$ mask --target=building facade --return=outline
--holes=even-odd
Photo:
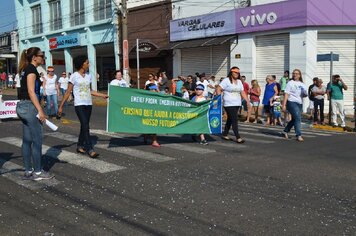
[[[197,15],[198,9],[190,10],[196,14],[189,17],[172,20],[170,24],[170,34],[171,46],[174,50],[174,75],[183,74],[192,74],[196,72],[204,72],[216,75],[220,77],[226,76],[228,69],[232,66],[238,66],[249,82],[253,79],[257,79],[263,91],[266,75],[271,74],[276,75],[278,80],[282,76],[284,71],[298,68],[302,70],[304,82],[308,85],[312,83],[312,77],[318,77],[324,80],[324,86],[330,81],[330,62],[317,60],[317,54],[327,54],[331,52],[339,55],[339,61],[334,62],[333,73],[341,76],[349,88],[345,93],[345,109],[348,114],[353,114],[353,98],[355,93],[356,63],[356,17],[351,10],[356,8],[356,2],[352,0],[346,0],[328,1],[322,4],[317,0],[299,0],[277,1],[251,1],[250,5],[220,12]]]
[[[90,63],[90,68],[89,72],[93,77],[92,85],[93,89],[101,88],[105,88],[113,77],[113,72],[117,69],[121,69],[122,52],[121,35],[121,21],[119,20],[122,13],[121,1],[105,0],[16,0],[15,4],[18,23],[19,41],[19,46],[20,50],[35,46],[40,48],[44,51],[46,58],[46,65],[42,66],[44,71],[46,66],[53,65],[58,75],[63,71],[73,72],[73,58],[79,55],[87,55]],[[171,5],[165,1],[161,1],[145,0],[143,1],[128,1],[129,12],[127,16],[130,20],[130,15],[138,11],[134,9],[149,4],[152,12],[152,4],[169,6],[169,13],[171,17]],[[136,21],[129,23],[129,26],[136,27],[141,24],[147,24],[146,18],[142,17],[134,17]],[[168,42],[168,27],[170,18],[165,18],[166,38],[166,45]],[[132,44],[136,44],[131,39],[130,32],[135,32],[128,27],[130,44],[128,48],[132,49]],[[146,35],[136,34],[135,37],[153,41]],[[160,35],[155,35],[156,38],[163,37]]]
[[[0,70],[1,72],[5,72],[8,74],[16,74],[17,64],[18,42],[18,35],[17,31],[13,31],[11,32],[7,32],[0,35]]]

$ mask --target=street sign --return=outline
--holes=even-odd
[[[317,57],[317,62],[326,61],[331,61],[332,58],[332,61],[339,61],[339,54],[318,54]],[[333,55],[332,57],[330,56]]]

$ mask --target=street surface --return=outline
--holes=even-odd
[[[106,107],[93,107],[91,126],[91,135],[100,159],[91,159],[75,152],[77,137],[80,127],[72,106],[68,106],[61,121],[51,120],[59,126],[58,132],[53,132],[46,128],[43,148],[45,168],[55,175],[55,179],[37,182],[20,180],[23,174],[21,151],[22,126],[19,120],[4,120],[0,125],[0,235],[356,235],[356,173],[355,134],[331,132],[309,129],[303,131],[304,143],[297,143],[294,137],[286,141],[278,134],[280,127],[264,127],[260,125],[240,123],[239,128],[246,143],[242,145],[222,140],[217,136],[208,136],[209,145],[203,146],[192,141],[190,135],[159,135],[162,148],[154,148],[144,144],[141,135],[125,134],[109,134],[105,132]]]

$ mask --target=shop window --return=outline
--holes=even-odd
[[[112,0],[95,0],[94,3],[94,15],[95,21],[111,18],[112,16],[112,11],[111,4]]]
[[[52,31],[61,29],[62,27],[62,22],[61,5],[61,1],[59,0],[55,0],[50,2],[49,1],[50,13],[50,28]]]
[[[84,4],[84,0],[72,0],[70,1],[71,5],[71,13],[72,11],[71,18],[71,26],[73,26],[80,25],[85,23],[85,13]]]
[[[37,34],[41,34],[43,31],[42,22],[41,11],[41,7],[42,6],[38,5],[31,8],[32,12],[32,21],[33,29],[32,33],[35,35]]]

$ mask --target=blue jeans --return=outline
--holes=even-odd
[[[80,132],[77,145],[77,148],[85,148],[89,154],[93,149],[92,142],[91,142],[89,130],[89,124],[92,110],[92,106],[90,105],[82,105],[80,106],[75,106],[75,111],[79,119],[81,125]]]
[[[55,95],[47,95],[46,97],[47,105],[46,103],[47,109],[47,114],[48,116],[52,115],[56,116],[58,112],[58,99],[57,94],[53,94]],[[51,112],[51,101],[53,101],[53,103],[54,111],[55,111],[53,115]]]
[[[26,171],[32,171],[32,168],[36,172],[40,172],[42,169],[41,162],[42,152],[42,148],[43,128],[40,120],[35,116],[39,113],[30,100],[23,100],[17,103],[16,111],[23,124],[23,136],[22,153],[24,165]]]
[[[287,109],[290,114],[291,114],[292,118],[293,119],[289,122],[288,123],[284,130],[286,133],[290,132],[291,129],[294,125],[295,132],[297,137],[300,136],[301,136],[301,118],[302,108],[302,104],[297,103],[288,101],[287,104]]]

